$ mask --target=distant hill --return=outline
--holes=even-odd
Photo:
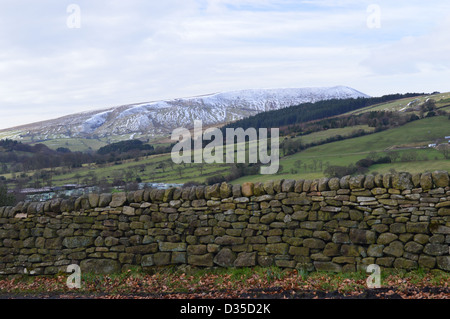
[[[194,97],[142,103],[113,107],[109,109],[80,113],[42,122],[34,123],[0,131],[0,138],[7,138],[27,141],[38,142],[55,139],[82,138],[89,138],[124,137],[117,140],[133,138],[144,134],[148,137],[168,136],[176,127],[183,127],[190,128],[196,119],[202,120],[204,125],[223,124],[268,111],[281,109],[303,103],[334,99],[346,99],[367,98],[367,95],[349,87],[341,86],[334,87],[303,88],[263,89],[254,89],[226,92]]]

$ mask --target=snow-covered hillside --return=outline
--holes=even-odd
[[[251,89],[218,93],[196,97],[176,99],[120,106],[104,110],[80,113],[56,119],[11,129],[15,134],[19,131],[21,136],[28,136],[33,135],[35,140],[76,137],[105,137],[138,133],[150,136],[161,136],[170,134],[174,128],[180,127],[191,128],[195,119],[202,120],[204,125],[213,125],[236,120],[263,112],[282,108],[307,102],[313,102],[330,99],[340,99],[364,97],[368,96],[354,89],[343,86],[335,87],[302,88],[268,89]]]

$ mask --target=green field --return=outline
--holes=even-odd
[[[302,143],[305,144],[315,143],[325,141],[326,139],[334,137],[338,135],[345,137],[350,136],[354,132],[360,130],[367,132],[373,132],[374,128],[367,125],[356,125],[354,126],[341,128],[329,129],[317,132],[312,133],[298,137],[294,138],[294,140],[301,140]]]
[[[74,152],[83,152],[97,150],[101,147],[107,145],[107,143],[103,141],[96,139],[69,138],[65,139],[57,139],[40,142],[40,143],[45,145],[51,149],[55,150],[61,147],[67,148]]]
[[[284,156],[280,149],[280,169],[276,175],[259,175],[245,176],[230,182],[237,184],[247,181],[264,181],[272,179],[290,178],[295,179],[303,178],[308,179],[323,177],[325,169],[329,166],[347,166],[367,157],[372,158],[382,157],[388,155],[394,158],[394,162],[387,164],[380,164],[369,167],[369,172],[377,172],[384,173],[393,169],[399,171],[420,172],[439,169],[450,171],[450,160],[446,159],[443,153],[433,148],[429,148],[428,144],[446,142],[444,137],[450,135],[450,121],[448,116],[436,116],[410,122],[402,126],[358,137],[346,139],[309,148],[289,156]],[[174,164],[169,154],[161,154],[136,158],[119,162],[100,165],[92,163],[76,169],[60,168],[53,169],[51,181],[53,186],[76,183],[91,184],[110,184],[114,181],[121,180],[128,182],[140,181],[144,182],[183,183],[191,181],[203,183],[209,177],[230,175],[232,164]],[[363,130],[369,133],[373,132],[373,128],[363,125],[353,126],[316,132],[293,138],[301,141],[303,145],[320,142],[338,135],[347,137],[357,130]],[[93,139],[89,140],[75,139],[46,141],[45,144],[52,148],[67,147],[73,151],[94,150],[106,144],[105,141]],[[25,175],[39,181],[36,172],[30,171],[2,175],[8,179],[21,175]],[[244,147],[248,150],[248,143],[245,143]],[[285,138],[281,137],[280,142]],[[442,102],[447,103],[447,99]]]
[[[130,182],[134,182],[138,178],[143,182],[183,183],[190,181],[204,182],[206,177],[217,174],[226,174],[229,168],[224,164],[217,164],[203,165],[202,169],[199,164],[176,164],[170,165],[171,161],[169,154],[151,156],[137,160],[123,161],[119,164],[95,165],[96,164],[87,165],[82,168],[74,170],[73,172],[53,176],[53,184],[56,186],[77,182],[91,181],[94,175],[98,181],[104,180],[110,183],[116,179],[121,179]]]
[[[347,166],[369,156],[383,156],[391,152],[398,153],[398,162],[372,166],[369,171],[388,172],[391,168],[400,171],[421,172],[429,170],[441,169],[450,171],[450,160],[446,160],[440,152],[433,148],[416,149],[420,146],[424,147],[438,139],[450,135],[450,121],[447,117],[441,116],[437,117],[427,118],[409,123],[403,126],[368,135],[335,142],[313,147],[301,152],[280,159],[280,164],[282,168],[276,176],[245,176],[235,181],[239,183],[247,181],[263,181],[271,179],[284,178],[305,179],[323,177],[323,170],[326,165],[332,165]],[[413,152],[419,160],[406,162],[400,162],[402,155]]]
[[[371,111],[401,111],[407,108],[409,103],[417,99],[418,104],[424,103],[427,99],[434,99],[438,108],[448,104],[450,104],[449,99],[450,101],[450,93],[442,93],[430,95],[419,96],[411,98],[407,98],[396,100],[392,102],[382,103],[357,110],[345,114],[347,115],[352,114],[360,114]]]
[[[416,172],[439,169],[450,170],[450,160],[446,160],[438,150],[425,146],[450,134],[450,120],[444,116],[418,120],[399,127],[368,135],[325,144],[310,148],[290,156],[281,157],[280,162],[281,167],[277,175],[259,175],[245,176],[231,182],[240,183],[247,181],[263,181],[282,178],[307,179],[322,177],[324,169],[329,165],[347,166],[369,156],[384,156],[388,154],[396,153],[398,158],[394,163],[374,165],[368,171],[382,173],[391,170]],[[116,179],[122,179],[129,182],[134,181],[138,178],[143,182],[183,183],[190,181],[203,182],[209,177],[217,175],[227,175],[230,171],[230,164],[173,164],[169,154],[162,154],[102,165],[89,164],[69,172],[54,174],[52,181],[55,186],[71,183],[87,182],[94,180],[111,182]],[[342,129],[336,129],[315,133],[301,137],[302,141],[319,141],[335,134],[343,135],[361,127],[351,127]],[[413,153],[417,160],[405,162],[401,158]],[[31,176],[34,172],[28,172]]]

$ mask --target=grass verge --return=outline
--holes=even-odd
[[[173,268],[166,268],[150,273],[136,268],[119,274],[105,275],[82,274],[80,289],[67,288],[68,273],[54,276],[23,276],[0,280],[0,297],[7,298],[84,298],[150,298],[155,299],[217,298],[221,299],[234,298],[304,298],[308,299],[319,298],[388,298],[392,297],[408,299],[434,298],[450,299],[450,273],[438,271],[428,271],[421,269],[409,272],[389,269],[381,271],[381,288],[369,289],[367,285],[369,274],[364,272],[342,273],[309,272],[291,269],[253,267],[255,268],[199,269],[184,271]]]

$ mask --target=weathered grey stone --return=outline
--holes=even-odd
[[[164,189],[156,189],[154,197],[154,200],[159,201],[163,201],[164,199],[165,194],[166,190]],[[192,189],[192,187],[189,187],[185,189],[188,191],[187,197],[188,196],[187,200],[188,199],[190,199],[189,196],[190,196]]]
[[[260,223],[265,224],[269,224],[275,221],[277,214],[275,213],[267,213],[269,214],[264,214],[260,219]]]
[[[214,263],[213,260],[214,258],[212,253],[207,253],[209,254],[199,255],[188,255],[188,264],[194,265],[195,266],[212,267]]]
[[[356,245],[351,244],[351,245],[346,244],[342,244],[340,252],[341,252],[341,255],[349,257],[359,257],[366,254],[363,247]]]
[[[363,184],[365,179],[365,176],[363,175],[357,175],[359,176],[354,176],[350,177],[349,182],[349,188],[352,189],[358,189],[363,188]]]
[[[418,265],[419,264],[415,261],[409,259],[403,258],[399,257],[401,258],[396,258],[393,264],[394,268],[401,269],[406,269],[408,270],[417,269]]]
[[[429,255],[435,256],[439,256],[447,254],[449,254],[449,245],[447,244],[427,244],[424,249],[423,252]]]
[[[90,207],[94,207],[94,208],[98,206],[99,202],[100,195],[95,193],[92,193],[88,195],[88,198]]]
[[[343,189],[349,189],[349,181],[351,177],[350,175],[345,175],[347,176],[343,176],[340,180],[340,188]]]
[[[379,187],[384,187],[383,182],[383,175],[381,174],[377,174],[374,176],[374,180],[375,186],[381,188]]]
[[[311,201],[308,199],[301,197],[289,197],[282,200],[282,202],[283,205],[298,205],[302,206],[311,204]]]
[[[120,253],[118,259],[121,264],[133,264],[135,261],[134,255],[132,254],[124,253]],[[144,255],[141,260],[141,262],[144,258]],[[143,266],[142,263],[141,265]]]
[[[393,233],[397,234],[401,233],[405,233],[406,231],[406,225],[403,223],[394,223],[390,225],[390,232]]]
[[[82,273],[103,274],[111,274],[118,273],[122,270],[120,264],[117,260],[107,259],[86,259],[81,261],[80,266]]]
[[[325,247],[325,243],[323,240],[316,238],[308,238],[303,241],[303,246],[312,249],[322,249]]]
[[[222,248],[216,255],[213,260],[214,263],[222,267],[232,267],[234,264],[235,259],[236,261],[236,255],[231,249],[227,248]]]
[[[274,199],[274,197],[275,196],[266,194],[267,195],[263,195],[259,196],[253,198],[252,201],[259,202],[266,201],[270,201]],[[245,199],[246,201],[244,202],[248,202],[250,200],[246,197],[241,197],[241,199]]]
[[[436,260],[438,268],[446,271],[450,271],[450,256],[439,256],[435,258],[437,259]]]
[[[269,267],[273,265],[274,261],[274,260],[273,256],[267,255],[269,256],[262,255],[258,255],[257,257],[257,261],[258,265],[262,266],[263,267]]]
[[[256,252],[242,252],[240,253],[239,253],[235,261],[234,262],[234,266],[237,267],[251,267],[256,265]]]
[[[237,184],[232,186],[232,191],[233,197],[240,197],[242,196],[241,189],[241,185]]]
[[[56,199],[51,200],[50,205],[50,209],[52,212],[57,213],[61,212],[61,208],[60,210],[62,199],[58,198]]]
[[[370,189],[374,188],[375,184],[375,177],[373,175],[369,174],[370,175],[366,175],[363,186],[366,189]]]
[[[282,191],[282,185],[284,181],[284,179],[278,179],[273,182],[273,189],[275,193],[281,193]]]
[[[416,234],[413,239],[414,241],[423,245],[427,243],[428,243],[429,239],[429,236],[424,234]]]
[[[375,264],[380,265],[378,266],[384,267],[391,268],[395,259],[394,257],[379,257],[378,259],[377,257]]]
[[[223,198],[227,198],[231,196],[232,194],[232,185],[229,184],[225,182],[223,182],[220,186],[220,197]]]
[[[313,181],[312,179],[312,182],[310,186],[310,192],[318,192],[318,185],[319,181],[318,179],[314,179]]]
[[[340,254],[340,245],[332,242],[328,242],[325,246],[323,251],[323,255],[328,257],[332,257],[337,256]],[[310,255],[309,254],[309,250],[308,253],[306,256]]]
[[[356,229],[352,228],[350,231],[350,241],[355,244],[371,244],[375,243],[376,239],[376,233],[373,231],[368,230]]]
[[[423,233],[425,234],[429,232],[428,225],[429,227],[429,223],[427,222],[407,222],[406,225],[406,231],[410,233]]]
[[[128,206],[124,206],[122,211],[124,215],[132,216],[135,215],[135,208]]]
[[[383,252],[387,255],[396,257],[400,257],[403,255],[404,251],[404,247],[402,242],[398,241],[393,241],[388,246],[383,249]]]
[[[275,194],[275,192],[273,186],[274,182],[273,180],[269,180],[269,181],[264,182],[263,186],[266,193],[267,194],[271,195]]]
[[[309,212],[305,211],[297,211],[293,213],[291,217],[292,220],[304,221],[305,220],[308,218]]]
[[[429,256],[425,255],[420,255],[419,258],[418,263],[420,267],[427,268],[431,269],[435,267],[436,263],[436,257]]]
[[[323,226],[324,222],[322,221],[304,221],[300,223],[300,227],[305,229],[314,230],[321,230]]]
[[[110,206],[115,208],[116,207],[120,207],[124,205],[127,201],[127,194],[124,192],[118,192],[120,193],[116,193],[112,194],[112,199],[109,205]]]
[[[327,191],[329,189],[328,186],[329,178],[323,177],[325,178],[320,178],[318,184],[318,191],[320,192]]]
[[[450,216],[450,208],[444,207],[440,208],[439,208],[438,212],[438,216]]]
[[[411,189],[413,188],[412,177],[410,173],[402,172],[400,173],[394,174],[392,177],[392,187],[396,189],[401,190]]]
[[[181,243],[163,242],[159,242],[159,251],[168,251],[172,252],[177,251],[177,252],[186,251],[186,247],[187,247],[186,243],[180,242]]]
[[[309,249],[305,247],[290,246],[289,250],[289,254],[291,255],[298,256],[309,256]]]
[[[328,231],[314,231],[312,236],[316,238],[321,239],[327,242],[331,240],[332,236],[331,235]]]
[[[255,182],[254,185],[254,195],[256,196],[260,196],[266,194],[264,188],[264,183],[260,182]]]
[[[104,194],[100,194],[99,198],[98,207],[104,207],[109,206],[109,205],[112,200],[112,194],[108,193],[102,193]]]
[[[373,244],[369,246],[367,250],[367,255],[371,257],[382,257],[383,255],[383,250],[385,246],[381,244]]]
[[[332,242],[338,244],[347,244],[351,243],[349,236],[347,233],[337,232],[333,234],[332,238]]]
[[[420,183],[421,188],[425,190],[428,190],[432,188],[433,186],[432,174],[428,172],[421,174]]]
[[[275,259],[275,264],[277,267],[284,268],[295,268],[297,263],[296,262],[295,260],[277,259]]]
[[[398,239],[398,236],[392,233],[384,233],[380,234],[377,240],[377,243],[383,245],[387,245],[392,242]]]
[[[173,194],[175,190],[175,188],[171,187],[169,188],[164,190],[162,201],[165,202],[167,202],[173,199]],[[190,196],[193,199],[197,198],[196,195],[196,188],[192,186]],[[136,195],[134,198],[136,202]]]
[[[317,271],[334,272],[342,272],[342,266],[336,263],[332,262],[326,262],[316,261],[313,263],[315,268]]]
[[[276,243],[272,244],[268,244],[265,246],[265,250],[267,253],[279,255],[285,255],[288,253],[289,245],[286,243]]]
[[[242,185],[241,191],[243,196],[248,197],[249,197],[253,196],[254,192],[254,183],[248,182],[244,183]]]
[[[196,199],[204,199],[205,197],[205,186],[201,185],[199,185],[194,188],[195,196]],[[172,195],[172,199],[177,200],[178,198],[178,194],[175,193],[177,193],[177,189],[175,188],[173,191]],[[232,193],[232,188],[230,184],[231,191]],[[173,198],[176,197],[177,197],[177,198]]]
[[[144,267],[150,267],[156,264],[154,263],[153,259],[153,255],[151,254],[148,255],[146,255],[142,256],[141,261],[141,266]],[[133,256],[132,254],[128,254],[129,256]]]
[[[309,186],[309,191],[312,192],[318,192],[319,190],[319,180],[317,179],[313,179],[313,180],[310,187]]]
[[[140,203],[144,201],[144,197],[145,191],[143,188],[142,190],[138,190],[133,193],[133,197],[134,197],[133,199],[135,203]]]
[[[413,186],[417,188],[418,187],[420,187],[420,183],[421,173],[414,173],[413,175],[412,173],[411,181],[412,179]]]
[[[282,192],[293,192],[294,190],[295,184],[295,180],[289,179],[287,179],[283,181],[281,189]]]
[[[412,253],[421,253],[424,247],[420,244],[414,241],[410,241],[405,244],[405,251]]]
[[[298,193],[302,193],[303,191],[303,186],[304,180],[302,179],[298,180],[296,180],[294,187],[294,192]]]
[[[388,173],[383,175],[383,187],[387,189],[391,187],[392,183],[392,174]]]
[[[430,227],[430,231],[434,234],[439,234],[450,235],[450,227],[442,225],[437,225],[431,224]]]
[[[218,237],[217,237],[214,242],[219,245],[234,245],[243,244],[244,242],[244,238],[240,237],[237,237],[226,235]]]
[[[74,201],[71,199],[65,199],[61,201],[61,205],[60,208],[62,212],[70,212],[74,210],[74,205],[75,207]],[[36,206],[36,212],[37,210],[37,204]]]
[[[187,250],[188,254],[197,255],[202,255],[207,253],[207,245],[201,244],[199,245],[189,245],[187,246]]]
[[[432,174],[432,178],[435,186],[438,187],[445,187],[449,186],[449,182],[450,180],[448,172],[444,171],[434,171]]]
[[[162,266],[170,264],[171,260],[171,253],[169,252],[158,252],[154,254],[152,258],[153,260],[154,265],[158,266]]]
[[[69,248],[73,248],[86,247],[94,244],[94,240],[92,237],[80,236],[75,236],[71,237],[65,237],[62,243],[65,247]]]
[[[171,253],[171,259],[170,263],[173,264],[186,264],[187,260],[187,256],[186,252],[183,252],[175,251]]]
[[[205,189],[205,199],[210,199],[213,197],[220,198],[220,184],[216,183],[218,184],[210,185],[206,186]],[[184,197],[183,199],[185,199]]]
[[[445,207],[449,207],[450,205],[450,200],[446,201],[437,203],[435,207],[438,208]]]
[[[138,245],[134,246],[126,247],[125,251],[127,252],[125,253],[139,254],[143,254],[141,255],[155,253],[158,251],[158,244],[156,243],[151,243],[149,244]]]
[[[328,182],[328,186],[330,190],[338,190],[340,187],[340,179],[335,177],[333,178],[331,178]]]

